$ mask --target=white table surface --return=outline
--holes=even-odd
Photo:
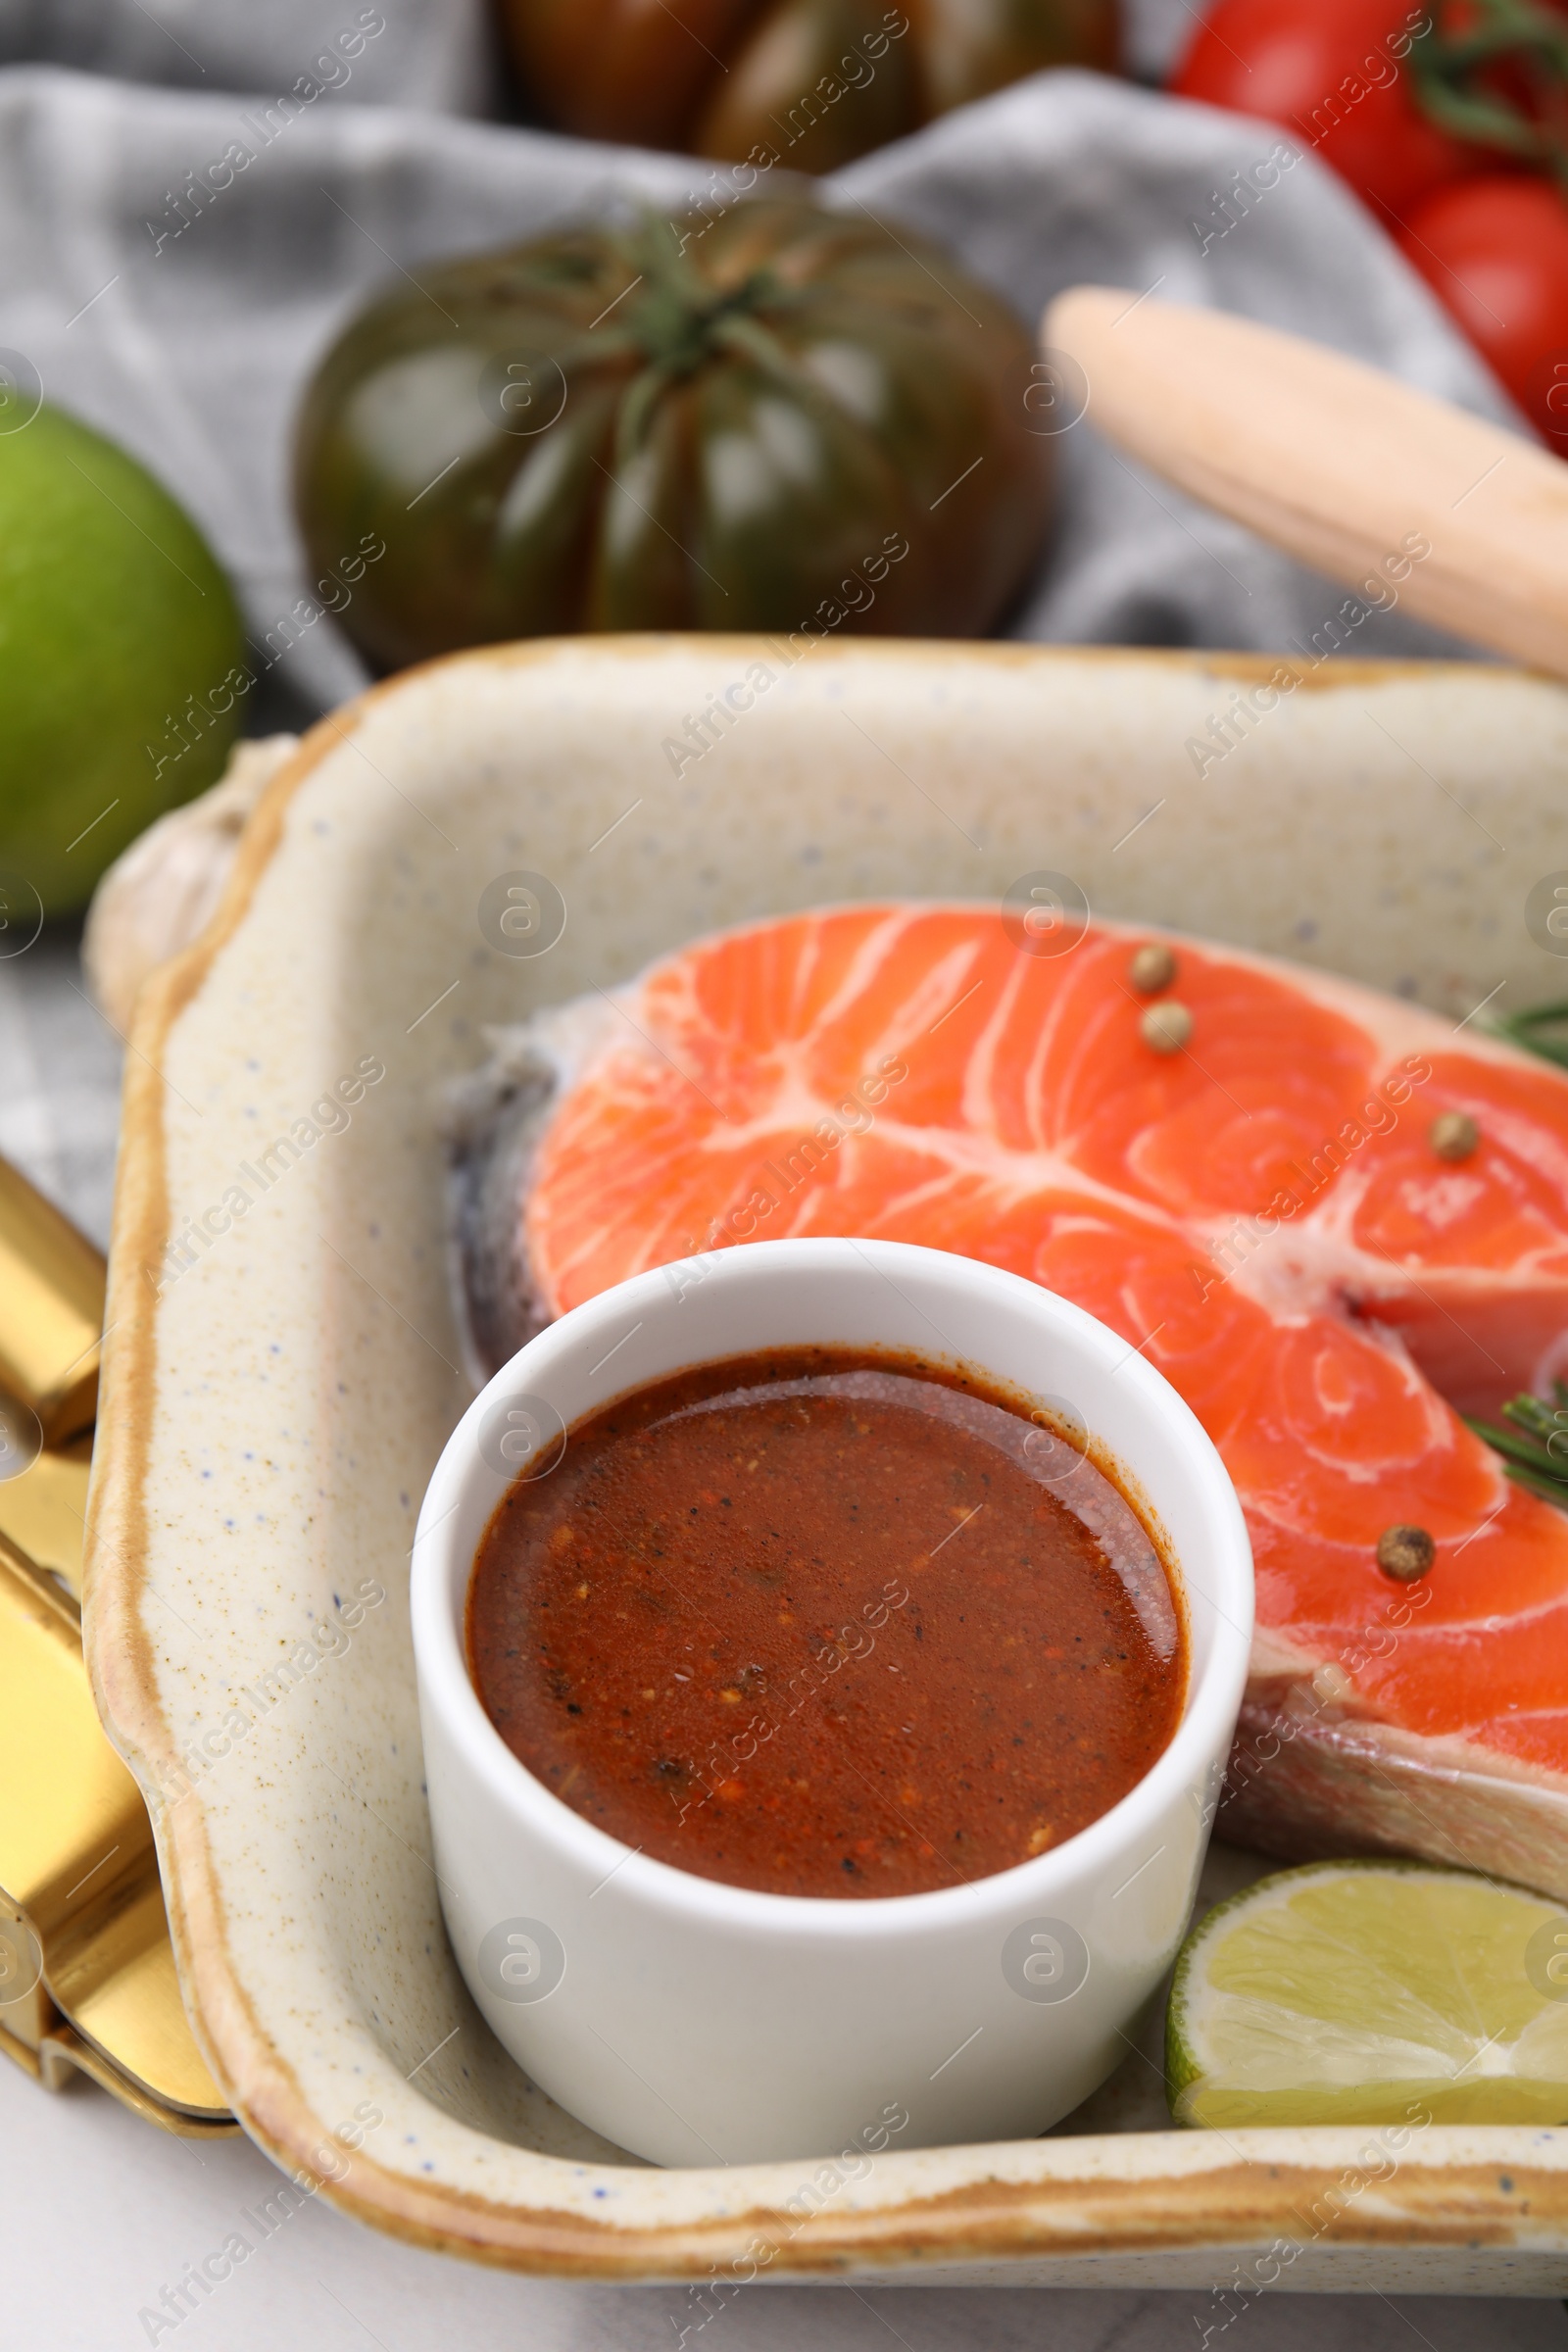
[[[231,2230],[260,2235],[241,2216],[273,2194],[280,2176],[248,2140],[180,2141],[142,2123],[87,2082],[54,2096],[0,2058],[0,2346],[20,2352],[120,2352],[154,2343],[193,2352],[677,2352],[692,2316],[682,2285],[617,2286],[509,2277],[412,2249],[348,2221],[318,2200],[297,2210],[178,2327],[142,2319],[185,2268],[220,2247]],[[870,2352],[893,2343],[927,2352],[1202,2352],[1204,2327],[1217,2352],[1568,2352],[1568,2313],[1560,2301],[1266,2294],[1219,2331],[1208,2293],[896,2288],[758,2285],[685,2339],[690,2352]],[[84,997],[74,940],[50,933],[24,956],[0,964],[0,1148],[102,1243],[108,1235],[121,1048]]]
[[[247,2216],[274,2192],[280,2176],[248,2140],[180,2141],[143,2124],[90,2084],[54,2096],[0,2060],[0,2337],[18,2352],[131,2352],[151,2341],[185,2352],[675,2352],[691,2314],[681,2285],[616,2286],[506,2276],[412,2249],[344,2219],[317,2200],[296,2211],[180,2325],[153,2331],[139,2317],[186,2268],[220,2247],[231,2231],[260,2234]],[[685,2339],[690,2352],[1198,2352],[1215,2310],[1208,2294],[757,2285]],[[1559,2301],[1314,2296],[1268,2293],[1208,2339],[1210,2352],[1568,2352],[1568,2315]]]

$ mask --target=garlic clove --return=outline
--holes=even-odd
[[[152,969],[195,941],[217,909],[242,831],[264,789],[297,749],[299,738],[290,733],[236,743],[222,777],[207,793],[160,817],[125,850],[100,880],[87,912],[82,944],[84,971],[90,994],[113,1026],[127,1031],[141,988]]]

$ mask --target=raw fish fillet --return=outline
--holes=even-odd
[[[837,908],[764,922],[693,944],[610,1000],[560,1009],[500,1040],[496,1062],[468,1086],[459,1123],[459,1214],[473,1330],[491,1367],[542,1322],[637,1271],[743,1240],[812,1234],[888,1237],[955,1250],[1011,1269],[1078,1301],[1143,1350],[1192,1404],[1221,1452],[1246,1508],[1257,1564],[1258,1631],[1246,1708],[1219,1814],[1221,1834],[1294,1856],[1384,1849],[1472,1865],[1568,1898],[1568,1516],[1516,1485],[1461,1420],[1568,1369],[1568,1081],[1536,1059],[1363,988],[1241,953],[1177,940],[1171,996],[1193,1014],[1187,1047],[1161,1054],[1146,1042],[1129,956],[1150,935],[1099,924],[1062,956],[1021,952],[992,906],[909,904]],[[1417,1584],[1396,1584],[1376,1564],[1379,1536],[1401,1523],[1431,1532],[1436,1564]],[[1429,1130],[1443,1111],[1470,1113],[1480,1145],[1457,1162],[1438,1155]]]

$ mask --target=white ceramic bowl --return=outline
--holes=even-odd
[[[571,1311],[529,1343],[477,1397],[448,1442],[423,1501],[414,1558],[412,1608],[427,1782],[443,1907],[460,1967],[499,2040],[558,2102],[629,2150],[669,2166],[744,2161],[1037,2134],[1085,2098],[1125,2053],[1123,2034],[1170,1963],[1188,1914],[1246,1676],[1252,1618],[1251,1553],[1240,1508],[1216,1451],[1187,1405],[1138,1351],[1084,1311],[1026,1280],[958,1256],[899,1244],[816,1239],[741,1246],[638,1277]],[[609,1398],[691,1365],[768,1347],[814,1344],[902,1348],[961,1362],[1012,1390],[1068,1400],[1169,1544],[1187,1612],[1191,1675],[1178,1734],[1143,1780],[1102,1818],[1040,1858],[956,1888],[891,1898],[799,1898],[729,1886],[634,1852],[562,1803],[513,1756],[483,1711],[466,1668],[463,1621],[472,1559],[489,1517],[515,1471]]]

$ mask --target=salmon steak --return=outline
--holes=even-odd
[[[633,1274],[746,1241],[817,1235],[890,1238],[970,1255],[1036,1281],[1091,1311],[1164,1373],[1213,1439],[1243,1502],[1256,1563],[1257,1628],[1250,1684],[1217,1819],[1220,1835],[1293,1858],[1386,1850],[1480,1868],[1568,1899],[1568,1514],[1518,1484],[1465,1421],[1568,1372],[1568,1079],[1536,1058],[1396,998],[1247,953],[1103,923],[1036,939],[991,905],[909,903],[828,908],[751,924],[675,952],[629,985],[493,1034],[493,1061],[459,1089],[454,1114],[456,1210],[469,1336],[487,1373],[545,1322]]]

